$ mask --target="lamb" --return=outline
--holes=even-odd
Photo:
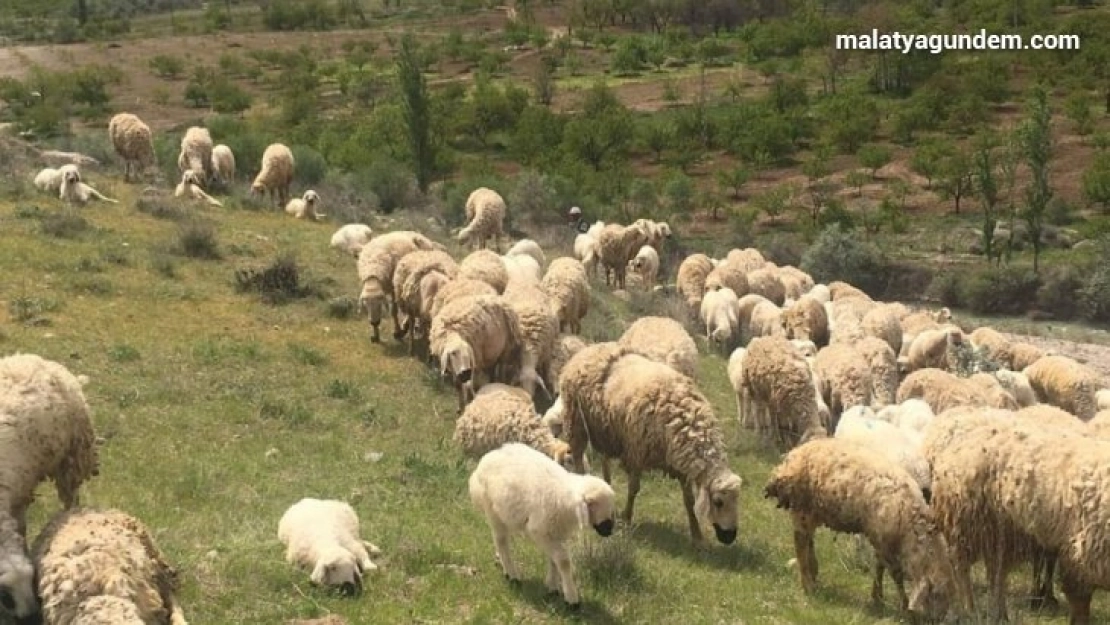
[[[182,139],[177,163],[180,173],[190,170],[195,172],[203,185],[207,186],[212,177],[212,164],[211,160],[213,148],[213,143],[210,133],[206,128],[194,126],[187,129]]]
[[[295,159],[290,149],[282,143],[275,143],[268,146],[263,153],[261,160],[261,169],[251,184],[250,193],[252,197],[259,197],[269,195],[271,202],[276,201],[276,206],[285,206],[289,200],[289,192],[295,169]]]
[[[873,450],[854,443],[833,438],[811,441],[790,451],[774,471],[764,490],[764,497],[776,499],[778,507],[789,511],[793,521],[795,550],[803,589],[809,595],[816,590],[818,567],[813,539],[817,528],[823,526],[839,532],[864,534],[875,549],[876,563],[871,596],[875,603],[882,602],[882,581],[884,570],[889,568],[897,587],[902,609],[937,619],[944,618],[953,589],[953,569],[947,554],[948,546],[920,489],[903,469]],[[913,585],[908,598],[904,589],[903,574],[909,577]]]
[[[437,250],[418,250],[405,255],[398,260],[393,276],[394,300],[401,316],[400,336],[409,335],[409,353],[414,354],[417,335],[424,334],[432,318],[431,310],[437,291],[458,274],[458,265],[448,253]]]
[[[707,278],[714,268],[711,258],[704,254],[696,253],[686,257],[680,265],[677,273],[676,282],[678,292],[685,300],[690,309],[696,314],[701,308],[704,295],[706,290],[705,285]]]
[[[1022,371],[1047,354],[1041,349],[1027,343],[1021,342],[1013,342],[1010,346],[1012,361],[1011,369],[1015,371]]]
[[[440,362],[441,374],[451,376],[456,389],[459,404],[458,413],[462,412],[469,398],[482,384],[480,374],[493,379],[493,371],[499,364],[522,372],[524,357],[523,336],[519,320],[511,306],[502,297],[485,295],[458,299],[444,306],[432,320],[429,335],[429,351]]]
[[[484,385],[456,421],[453,439],[467,457],[477,459],[507,443],[522,443],[546,454],[568,470],[572,469],[568,444],[554,436],[549,428],[542,423],[540,415],[536,414],[531,396],[523,389],[498,383]]]
[[[782,311],[782,322],[786,338],[810,340],[819,347],[827,346],[829,341],[828,320],[827,314],[821,302],[816,298],[810,295],[804,295],[799,298],[793,304]]]
[[[26,549],[26,513],[39,483],[48,477],[54,482],[59,499],[67,510],[79,505],[79,490],[83,483],[99,473],[95,436],[87,403],[82,388],[83,382],[60,364],[32,354],[16,354],[0,359],[0,504],[0,596],[5,597],[5,606],[18,617],[25,617],[37,611],[32,575],[33,571]]]
[[[532,397],[537,386],[550,398],[551,394],[545,383],[552,353],[560,331],[558,318],[553,307],[544,292],[537,286],[525,283],[515,283],[506,290],[504,299],[510,304],[517,316],[524,344],[524,354],[519,375],[522,386]]]
[[[562,370],[572,357],[587,346],[586,342],[577,336],[562,334],[555,343],[548,369],[548,386],[554,395],[558,396],[560,392],[558,380]]]
[[[51,193],[59,193],[62,182],[63,173],[60,169],[48,168],[44,168],[37,173],[33,181],[34,186],[39,190]],[[71,166],[70,167],[76,170],[76,166]]]
[[[111,203],[118,203],[118,200],[106,197],[94,188],[83,182],[76,168],[68,169],[62,167],[62,182],[59,188],[59,198],[67,203],[85,205],[92,198]]]
[[[785,289],[782,283],[778,278],[776,271],[766,268],[763,268],[747,273],[747,279],[749,288],[749,292],[759,294],[765,297],[777,306],[783,306],[785,299]]]
[[[186,170],[182,175],[182,181],[175,187],[174,196],[179,198],[186,197],[190,199],[199,200],[203,201],[213,206],[222,207],[222,203],[205,193],[201,187],[197,173],[192,170]]]
[[[310,189],[305,192],[301,198],[295,198],[289,201],[285,208],[285,212],[298,219],[306,219],[315,221],[327,215],[318,212],[319,197],[316,191]]]
[[[1010,341],[997,331],[987,326],[982,326],[971,332],[968,338],[972,347],[981,350],[988,358],[1007,369],[1013,369],[1013,355]]]
[[[561,330],[577,334],[581,333],[581,321],[588,313],[590,301],[590,289],[586,269],[582,263],[570,257],[561,257],[552,261],[541,281],[541,287],[550,299],[556,311]]]
[[[658,253],[655,248],[649,245],[644,245],[639,250],[633,259],[629,261],[628,268],[632,270],[638,276],[645,291],[650,291],[654,287],[657,277],[659,269],[660,261]]]
[[[730,263],[726,260],[712,269],[705,279],[705,291],[717,290],[721,288],[730,288],[736,293],[737,297],[743,297],[749,293],[749,283],[746,273],[740,265],[734,263]]]
[[[505,254],[505,256],[515,256],[526,255],[533,258],[541,268],[546,264],[546,258],[544,252],[536,241],[529,239],[522,239],[513,245]]]
[[[1100,376],[1090,368],[1064,356],[1044,356],[1022,371],[1041,402],[1052,404],[1073,414],[1084,421],[1090,420],[1098,410],[1096,392],[1104,386]]]
[[[474,279],[482,281],[490,285],[497,294],[503,293],[509,281],[509,276],[506,265],[498,254],[490,250],[482,249],[471,253],[465,257],[459,265],[459,279]]]
[[[370,557],[382,554],[378,547],[360,538],[360,524],[357,514],[349,504],[343,501],[303,498],[288,508],[279,521],[278,537],[286,549],[285,559],[290,564],[311,572],[310,579],[315,584],[332,587],[338,586],[344,594],[352,595],[361,592],[363,575],[378,568]]]
[[[611,487],[599,478],[568,472],[552,459],[524,444],[510,443],[483,456],[468,481],[469,495],[474,506],[484,514],[492,531],[498,559],[507,578],[513,581],[520,580],[520,573],[510,553],[510,542],[512,533],[527,533],[543,550],[549,559],[545,585],[552,590],[561,590],[564,599],[570,606],[579,606],[580,598],[565,544],[581,528],[588,524],[602,537],[610,536],[614,527],[613,515],[615,495]]]
[[[854,349],[863,356],[869,366],[869,375],[871,386],[871,405],[877,408],[881,408],[894,403],[899,384],[899,372],[896,353],[886,341],[874,336],[867,336],[853,344]]]
[[[1016,410],[1018,405],[1009,394],[1003,391],[991,392],[973,382],[936,368],[925,368],[913,372],[901,382],[895,400],[900,403],[912,398],[923,399],[936,414],[957,407],[987,407]]]
[[[780,336],[754,338],[748,345],[742,362],[739,386],[740,421],[742,425],[754,424],[757,432],[771,437],[780,449],[788,449],[812,439],[826,437],[828,432],[821,419],[818,386],[809,365],[799,351],[786,339]]]
[[[753,336],[753,329],[751,326],[751,321],[754,309],[764,303],[774,307],[772,302],[761,295],[750,293],[738,299],[737,310],[737,316],[740,332],[740,338],[741,342],[745,342],[750,341]],[[772,333],[778,335],[785,335],[785,326],[782,332],[778,332]]]
[[[752,309],[747,325],[748,331],[742,335],[750,339],[763,336],[785,336],[782,319],[782,309],[769,300],[759,301]]]
[[[870,405],[872,397],[872,386],[870,365],[866,357],[852,346],[842,343],[835,343],[819,351],[815,359],[815,369],[820,385],[821,395],[830,410],[831,428],[835,429],[841,413],[847,408],[858,405]]]
[[[535,259],[528,255],[516,255],[514,256],[500,256],[508,277],[506,291],[509,284],[516,283],[540,285],[543,275],[542,269]]]
[[[488,239],[494,238],[494,250],[500,252],[500,240],[503,233],[503,221],[507,210],[505,202],[501,195],[492,189],[481,187],[471,193],[466,202],[466,212],[468,219],[468,224],[457,233],[457,240],[464,245],[474,240],[475,249],[484,249]]]
[[[797,300],[816,286],[815,282],[811,276],[803,271],[793,266],[787,265],[777,269],[777,277],[784,286],[786,298],[790,300]]]
[[[633,352],[670,366],[679,372],[691,378],[696,378],[698,363],[698,349],[694,340],[680,323],[670,318],[649,316],[637,319],[618,340],[618,344]]]
[[[606,225],[601,221],[597,221],[584,233],[578,234],[575,239],[573,249],[574,257],[582,263],[588,274],[592,273],[596,274],[600,258],[599,251],[598,235],[600,231]]]
[[[921,452],[921,437],[917,433],[877,418],[866,416],[860,405],[845,411],[835,429],[834,438],[858,444],[878,453],[891,462],[903,469],[914,481],[921,491],[926,503],[930,501],[932,479],[930,466]]]
[[[628,262],[633,258],[638,250],[649,241],[650,235],[644,226],[635,224],[628,226],[622,226],[615,224],[607,224],[598,235],[599,251],[599,256],[605,271],[606,285],[610,285],[610,271],[613,271],[613,282],[617,289],[625,289],[625,275]]]
[[[224,144],[214,145],[210,160],[213,177],[218,183],[225,186],[229,185],[235,180],[236,170],[236,163],[234,155],[230,147]]]
[[[434,250],[436,244],[419,232],[411,231],[394,231],[375,237],[360,249],[357,264],[357,269],[362,288],[359,298],[359,307],[367,311],[372,331],[371,341],[375,343],[380,341],[379,327],[384,308],[388,302],[394,325],[394,337],[399,340],[404,336],[398,316],[394,293],[393,276],[396,265],[400,258],[409,253],[419,250]]]
[[[338,229],[332,236],[330,240],[330,247],[337,250],[351,254],[357,258],[363,246],[367,244],[373,236],[373,232],[370,226],[363,224],[346,224]]]
[[[35,565],[38,572],[38,592],[42,599],[44,623],[60,625],[167,623],[171,625],[188,625],[182,609],[174,595],[178,585],[176,570],[169,564],[147,528],[136,518],[122,511],[77,508],[64,511],[51,520],[36,539],[33,548]]]
[[[584,348],[568,362],[560,377],[561,398],[564,405],[565,430],[577,471],[584,471],[584,454],[588,445],[603,457],[603,474],[609,482],[609,458],[617,457],[628,475],[628,496],[622,518],[631,523],[635,498],[639,491],[643,471],[659,470],[680,481],[691,535],[696,544],[704,541],[699,521],[712,524],[718,541],[730,545],[737,536],[740,478],[729,469],[722,433],[710,404],[691,379],[668,366],[634,353],[615,343],[601,343]]]
[[[739,301],[735,293],[730,288],[722,288],[718,290],[706,292],[701,302],[700,315],[702,322],[705,323],[707,340],[721,349],[726,350],[730,349],[733,344],[740,339],[740,329],[738,316],[739,308]]]
[[[133,173],[136,177],[141,176],[143,169],[156,161],[151,130],[139,117],[129,113],[119,113],[111,118],[109,125],[109,137],[117,154],[124,160],[124,181],[130,181]]]
[[[926,429],[935,418],[935,414],[929,404],[923,400],[915,398],[911,398],[900,403],[887,405],[876,413],[876,418],[886,421],[905,430],[915,432],[923,436]]]

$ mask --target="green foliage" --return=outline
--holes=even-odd
[[[740,199],[743,187],[745,186],[751,177],[751,170],[741,164],[728,169],[722,169],[717,171],[715,175],[717,183],[720,188],[730,190],[734,199]]]
[[[185,70],[185,64],[184,60],[176,56],[164,54],[159,54],[149,59],[148,64],[155,75],[161,78],[175,80],[181,77]]]
[[[792,188],[786,184],[781,184],[756,194],[751,201],[752,205],[759,211],[765,214],[773,221],[777,221],[780,216],[784,214],[790,202],[794,192]]]
[[[409,33],[403,37],[395,59],[403,103],[402,108],[403,117],[407,131],[409,149],[415,171],[417,185],[421,192],[426,192],[436,169],[438,148],[433,137],[433,122],[430,112],[430,100],[419,56],[419,51],[415,38]]]
[[[872,140],[879,125],[879,111],[875,100],[862,94],[854,93],[840,93],[827,96],[818,106],[818,115],[823,127],[824,139],[845,153],[853,153],[864,143]]]
[[[292,145],[290,149],[294,158],[297,183],[312,186],[319,185],[324,179],[327,173],[328,164],[323,155],[313,148],[302,145]]]
[[[1033,262],[1034,274],[1038,271],[1045,211],[1054,194],[1049,177],[1049,168],[1051,163],[1053,142],[1051,131],[1051,111],[1048,104],[1048,94],[1044,86],[1038,84],[1033,90],[1032,98],[1028,107],[1028,117],[1020,130],[1019,136],[1024,161],[1032,177],[1025,190],[1025,204],[1020,214],[1028,227],[1034,255]]]
[[[692,179],[680,171],[675,171],[668,176],[663,187],[663,194],[666,199],[671,214],[691,214],[695,208],[696,188]]]
[[[177,234],[177,244],[175,251],[180,255],[190,258],[206,260],[219,260],[223,257],[219,249],[216,231],[213,225],[207,222],[191,222],[180,227]]]
[[[630,113],[619,101],[608,86],[598,81],[588,90],[581,114],[568,122],[564,129],[562,148],[567,157],[586,163],[597,173],[612,161],[623,161],[633,133],[633,123]]]
[[[845,184],[849,187],[854,187],[857,191],[857,196],[862,196],[862,187],[871,179],[868,174],[861,170],[854,169],[854,170],[849,171],[845,178]]]
[[[413,180],[411,175],[399,162],[387,157],[379,157],[370,163],[360,174],[370,189],[378,199],[378,210],[384,214],[388,214],[405,207],[411,198],[413,189]]]
[[[337,17],[329,4],[323,0],[270,0],[263,9],[263,23],[267,29],[278,31],[311,30],[329,30],[337,25]]]
[[[1036,274],[1023,267],[1015,266],[981,268],[960,285],[960,303],[976,314],[1008,314],[1013,315],[1022,314],[1030,304],[1031,295],[1037,292],[1039,281]]]
[[[1096,154],[1090,165],[1084,172],[1082,178],[1082,194],[1088,203],[1100,205],[1103,212],[1110,212],[1110,152],[1103,151]]]
[[[1074,91],[1066,100],[1064,106],[1065,113],[1073,123],[1076,134],[1083,136],[1090,135],[1094,129],[1094,117],[1091,110],[1093,104],[1092,99],[1089,94],[1083,91]]]
[[[1076,318],[1079,314],[1081,298],[1080,292],[1084,285],[1084,271],[1074,265],[1061,265],[1049,269],[1042,277],[1041,283],[1036,293],[1036,307],[1040,310],[1052,313],[1055,319],[1068,320]]]
[[[861,237],[857,232],[846,230],[837,222],[826,227],[802,256],[800,268],[810,274],[816,281],[824,283],[840,280],[850,283],[870,294],[879,295],[885,287],[887,280],[888,259],[878,247]]]
[[[1100,323],[1110,322],[1110,263],[1110,254],[1107,253],[1110,246],[1104,242],[1102,251],[1100,255],[1101,261],[1096,267],[1084,286],[1078,291],[1079,297],[1080,312],[1085,320]]]
[[[44,214],[40,219],[39,227],[41,232],[48,236],[64,239],[75,239],[86,233],[92,229],[92,224],[82,216],[74,212],[66,211]]]
[[[511,137],[509,151],[512,156],[526,166],[551,165],[559,157],[555,148],[562,143],[565,123],[565,119],[544,106],[528,106],[518,116],[516,126]]]
[[[871,176],[875,178],[878,170],[889,163],[892,159],[892,154],[889,148],[876,144],[861,145],[856,154],[857,158],[861,166],[871,170]]]

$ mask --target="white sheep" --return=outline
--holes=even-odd
[[[358,516],[351,506],[344,501],[303,498],[286,510],[278,524],[278,538],[286,548],[285,558],[288,563],[309,571],[311,581],[321,586],[339,586],[344,593],[353,594],[361,591],[363,574],[378,568],[370,558],[381,554],[379,547],[360,538],[360,526]]]
[[[619,339],[617,343],[632,351],[669,366],[688,377],[695,378],[697,374],[698,360],[698,351],[696,342],[679,322],[667,317],[648,316],[640,318],[633,322]]]
[[[318,211],[319,201],[319,195],[315,191],[310,189],[305,192],[301,198],[295,198],[289,201],[285,208],[285,212],[298,219],[306,219],[314,221],[326,216]]]
[[[648,291],[652,290],[658,275],[660,261],[658,253],[655,248],[650,245],[643,245],[632,260],[629,261],[629,267],[634,273],[640,277],[641,283],[644,289]]]
[[[885,406],[876,413],[876,418],[886,421],[908,431],[913,431],[923,435],[925,430],[935,417],[935,413],[926,401],[916,398],[910,398],[902,402]]]
[[[514,256],[527,255],[532,257],[542,269],[546,263],[546,257],[541,247],[536,241],[529,239],[522,239],[510,247],[505,256],[510,257]]]
[[[118,510],[98,510],[78,508],[64,511],[50,521],[36,539],[33,548],[44,622],[53,625],[134,625],[156,623],[187,625],[182,609],[174,596],[178,584],[176,571],[168,562],[147,528],[137,518]]]
[[[373,236],[373,231],[370,226],[363,224],[346,224],[338,229],[332,236],[330,240],[330,247],[343,252],[351,254],[357,258],[362,248],[370,241]]]
[[[541,416],[536,413],[532,398],[523,388],[493,382],[482,387],[456,421],[453,440],[462,450],[465,456],[477,459],[507,443],[517,442],[525,444],[544,453],[569,470],[573,468],[569,451],[569,445],[552,434],[550,427],[541,422]]]
[[[756,304],[751,310],[746,326],[748,332],[742,332],[741,336],[749,340],[756,337],[775,336],[784,336],[785,332],[783,324],[782,309],[770,301],[765,299]]]
[[[419,232],[413,231],[394,231],[377,236],[363,246],[359,252],[356,267],[362,286],[359,297],[359,307],[367,312],[372,331],[371,341],[376,343],[380,341],[379,326],[387,304],[394,324],[394,336],[399,340],[404,337],[398,314],[396,301],[392,298],[394,294],[393,275],[398,261],[407,254],[419,250],[436,250],[438,245]]]
[[[842,413],[834,433],[834,438],[856,443],[872,449],[906,471],[920,488],[926,502],[930,500],[932,479],[930,466],[921,451],[921,436],[912,434],[907,430],[881,419],[876,418],[871,410],[861,406],[855,406]]]
[[[289,199],[289,190],[293,179],[295,168],[295,159],[290,149],[282,143],[275,143],[268,146],[263,153],[261,160],[261,168],[251,185],[250,192],[252,197],[261,196],[269,194],[271,201],[276,200],[279,207],[287,204]]]
[[[34,186],[38,189],[50,193],[59,193],[62,182],[63,173],[60,169],[50,168],[44,168],[37,173],[33,181]],[[70,165],[69,167],[76,169],[76,166]]]
[[[67,203],[85,205],[91,198],[111,203],[118,203],[118,200],[108,198],[92,187],[83,182],[75,166],[72,170],[63,168],[61,184],[59,188],[59,198]]]
[[[503,235],[503,222],[507,212],[507,208],[504,200],[500,194],[493,190],[485,187],[480,187],[471,193],[468,197],[465,208],[468,224],[457,233],[457,240],[464,245],[473,241],[476,249],[484,249],[488,240],[493,238],[495,251],[500,251],[500,240]]]
[[[605,223],[599,220],[594,223],[585,233],[581,233],[576,236],[573,247],[574,257],[582,263],[588,274],[593,273],[596,278],[596,273],[599,266],[600,257],[598,236]]]
[[[136,177],[141,175],[144,168],[155,162],[155,154],[152,139],[152,132],[148,125],[135,115],[128,113],[119,113],[111,118],[109,125],[109,137],[117,154],[123,159],[125,164],[124,181],[130,181],[133,173]]]
[[[706,337],[708,341],[723,350],[729,350],[734,344],[740,340],[739,302],[735,292],[728,288],[721,289],[705,292],[700,305],[700,317],[706,328]]]
[[[236,163],[234,155],[230,147],[224,144],[218,144],[213,147],[212,153],[210,158],[212,171],[214,179],[220,184],[225,186],[229,185],[235,180],[236,172]]]
[[[33,569],[26,550],[26,513],[39,483],[48,477],[53,481],[64,509],[79,506],[79,492],[82,484],[99,473],[95,436],[87,403],[82,388],[83,382],[60,364],[31,354],[16,354],[0,359],[0,596],[8,598],[6,606],[19,617],[29,616],[37,609],[32,577]]]
[[[506,289],[514,282],[537,285],[541,283],[543,276],[542,268],[534,258],[528,255],[516,255],[514,256],[501,256],[508,278]]]
[[[748,427],[753,426],[760,434],[771,438],[780,449],[788,449],[812,439],[828,436],[828,419],[822,420],[819,386],[811,367],[799,350],[788,340],[780,336],[754,338],[748,345],[746,351],[737,365],[739,381],[732,384],[739,397],[740,423]]]
[[[180,198],[185,198],[204,201],[210,205],[219,207],[223,206],[221,202],[207,194],[202,188],[196,172],[190,169],[185,171],[182,175],[181,182],[175,187],[174,196]]]
[[[1091,368],[1065,356],[1044,356],[1022,371],[1041,402],[1052,404],[1073,414],[1082,420],[1088,421],[1099,411],[1096,393],[1106,385],[1099,374]]]
[[[1019,407],[1028,407],[1037,403],[1037,397],[1028,379],[1023,373],[1004,369],[993,372],[992,374],[1004,389],[1013,396]]]
[[[541,281],[540,285],[551,301],[560,322],[560,330],[577,334],[581,332],[581,322],[588,312],[590,303],[590,288],[585,265],[572,257],[561,257],[552,261]]]
[[[194,126],[187,129],[182,139],[177,163],[180,172],[191,170],[196,172],[203,186],[207,186],[212,176],[212,164],[211,159],[213,147],[213,143],[210,133],[207,128]]]
[[[492,532],[498,559],[507,578],[516,582],[522,578],[510,552],[511,535],[515,533],[526,533],[546,554],[548,561],[546,585],[549,589],[562,592],[564,600],[573,607],[581,601],[574,580],[566,542],[582,528],[590,524],[601,537],[609,536],[613,529],[614,492],[608,484],[596,477],[568,472],[552,459],[524,444],[510,443],[483,456],[468,481],[469,495],[474,506],[484,514]]]
[[[509,276],[506,264],[497,253],[486,249],[479,249],[466,256],[459,265],[459,279],[476,279],[488,284],[499,294],[503,293],[508,285]]]
[[[524,354],[520,370],[514,372],[523,388],[533,397],[537,386],[551,399],[553,398],[545,380],[550,379],[548,370],[556,343],[559,339],[560,327],[559,320],[555,310],[545,293],[538,285],[529,283],[511,282],[503,295],[516,314],[524,344]]]
[[[698,253],[689,255],[680,263],[676,277],[676,286],[679,293],[684,299],[695,316],[699,313],[706,290],[705,284],[708,276],[714,268],[713,262],[707,255]]]

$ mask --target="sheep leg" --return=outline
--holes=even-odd
[[[573,578],[570,558],[561,544],[553,545],[548,549],[549,557],[555,566],[561,582],[563,596],[566,603],[573,607],[577,607],[580,602],[579,594]]]
[[[793,517],[794,525],[793,535],[795,547],[795,555],[799,570],[803,591],[807,594],[812,594],[816,589],[816,584],[819,570],[814,543],[814,534],[815,526],[806,515],[795,513]]]
[[[899,605],[903,611],[908,611],[909,605],[908,597],[906,593],[904,581],[904,573],[900,566],[897,565],[890,568],[890,574],[895,583],[899,598]]]
[[[876,553],[875,557],[874,570],[871,598],[873,603],[876,607],[881,606],[883,599],[883,579],[885,571],[885,566],[880,556]]]
[[[1089,585],[1080,581],[1068,569],[1066,565],[1061,567],[1060,579],[1063,590],[1069,604],[1069,625],[1089,625],[1091,621],[1090,608],[1093,590]]]
[[[641,484],[641,474],[637,471],[628,471],[628,484],[626,504],[622,517],[625,522],[630,524],[632,520],[634,504],[636,498],[640,490]]]
[[[372,343],[380,343],[380,322],[376,323],[370,322],[371,330],[371,339],[370,339]]]
[[[511,545],[511,537],[508,528],[498,521],[491,520],[490,524],[492,529],[495,545],[497,557],[507,578],[512,581],[519,581],[521,577],[515,563],[512,558],[510,549]]]
[[[1037,610],[1045,608],[1054,608],[1060,605],[1054,594],[1053,581],[1056,557],[1037,550],[1032,559],[1033,569],[1033,586],[1030,601],[1030,607]]]
[[[695,497],[691,485],[685,480],[682,484],[682,491],[684,504],[686,509],[691,536],[695,544],[704,544],[704,538],[702,534],[701,527],[694,510],[695,502]]]
[[[985,559],[988,581],[991,589],[995,622],[1008,622],[1005,594],[1006,590],[1007,566],[998,556],[989,556]]]
[[[612,484],[611,475],[611,468],[610,459],[604,455],[602,458],[602,475],[605,482],[611,485]]]
[[[545,587],[549,590],[549,594],[555,594],[561,592],[561,580],[557,565],[553,559],[549,557],[547,564],[547,571],[545,579]]]

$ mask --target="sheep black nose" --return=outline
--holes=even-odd
[[[472,371],[468,369],[458,373],[457,378],[458,382],[464,384],[470,382],[472,375]]]
[[[607,519],[593,526],[595,530],[601,537],[607,537],[611,535],[614,527],[614,523],[612,519]]]
[[[358,594],[358,586],[354,583],[346,582],[341,585],[341,593],[346,596],[353,596]]]
[[[735,541],[737,534],[737,528],[728,529],[724,529],[715,523],[713,526],[718,541],[726,545],[731,544]]]
[[[13,597],[8,592],[4,591],[0,591],[0,605],[6,610],[10,612],[14,612],[16,608],[16,605]]]

